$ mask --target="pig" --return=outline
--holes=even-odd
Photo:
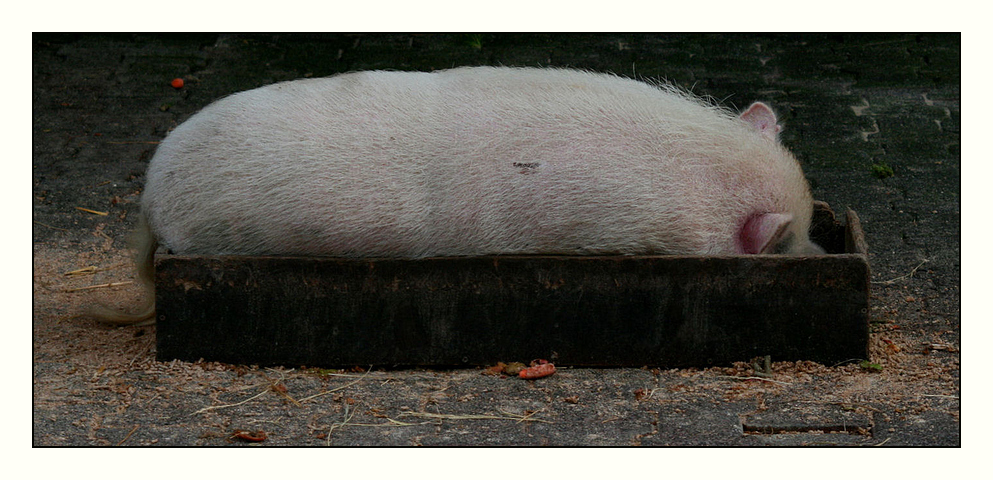
[[[780,126],[770,106],[756,102],[738,116],[672,86],[571,69],[486,67],[466,67],[434,72],[364,71],[274,84],[222,98],[181,124],[162,141],[148,168],[142,205],[145,239],[141,261],[149,271],[152,251],[158,243],[177,254],[216,255],[271,255],[417,258],[440,256],[550,254],[581,255],[716,255],[824,253],[808,236],[813,200],[799,163],[778,141]]]

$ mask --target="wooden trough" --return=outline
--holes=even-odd
[[[671,367],[724,365],[770,354],[773,360],[810,360],[829,365],[868,358],[868,318],[869,268],[865,241],[856,213],[848,209],[844,226],[826,204],[818,202],[811,236],[830,253],[818,256],[500,256],[415,259],[370,259],[156,255],[157,355],[158,360],[215,361],[244,364],[302,366],[463,366],[546,359],[560,365],[590,366]]]

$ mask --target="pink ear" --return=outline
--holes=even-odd
[[[740,114],[739,118],[745,121],[761,133],[771,139],[776,140],[779,133],[783,127],[777,124],[777,119],[775,113],[766,104],[759,102],[755,102],[746,110]]]
[[[775,247],[781,240],[792,221],[792,215],[788,214],[765,213],[753,216],[747,220],[739,233],[739,240],[742,253],[751,254],[767,253],[772,252]]]

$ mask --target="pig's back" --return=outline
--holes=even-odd
[[[426,256],[531,253],[729,253],[736,223],[751,211],[785,201],[777,190],[778,177],[796,175],[800,168],[777,144],[760,137],[731,115],[675,93],[632,80],[576,71],[479,67],[431,73],[364,72],[277,84],[223,98],[189,119],[163,141],[149,168],[142,206],[159,241],[177,253],[378,256]]]

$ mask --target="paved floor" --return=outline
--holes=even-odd
[[[34,445],[228,445],[234,430],[266,430],[269,445],[564,445],[959,445],[960,245],[960,39],[953,35],[48,35],[34,36],[32,173],[35,269]],[[771,379],[740,379],[753,373],[748,364],[703,370],[573,369],[531,384],[482,374],[479,370],[347,372],[267,370],[227,365],[158,363],[150,359],[152,329],[106,329],[69,316],[52,299],[73,298],[41,265],[48,258],[72,259],[99,249],[105,262],[123,255],[124,238],[133,225],[145,169],[158,141],[174,126],[218,97],[277,81],[366,69],[431,70],[460,65],[499,65],[579,67],[645,78],[664,78],[738,109],[760,99],[774,106],[786,126],[781,138],[802,162],[817,199],[857,211],[867,233],[872,271],[873,363],[882,368],[777,362]],[[101,361],[117,349],[138,348],[110,376]],[[100,344],[89,358],[72,350],[77,332]],[[77,206],[108,212],[107,216],[85,214]],[[176,76],[186,79],[182,90],[168,85]]]

